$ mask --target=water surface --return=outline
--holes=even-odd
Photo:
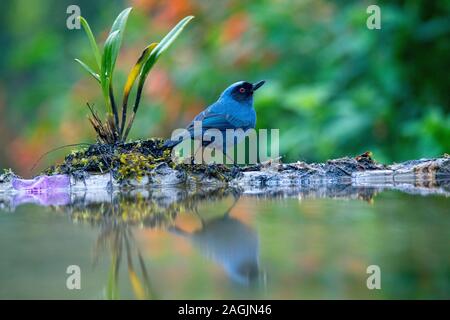
[[[96,196],[91,194],[65,195],[55,197],[31,195],[35,204],[21,204],[24,199],[12,199],[0,209],[0,298],[135,299],[239,299],[243,298],[292,299],[328,298],[335,299],[450,298],[450,199],[442,195],[417,196],[395,191],[353,187],[335,192],[314,191],[266,196],[242,195],[234,191],[220,190],[209,195],[184,190],[166,191],[138,191],[132,193]],[[81,271],[81,290],[70,290],[66,287],[67,269],[71,265],[78,265]],[[381,290],[368,290],[366,268],[375,264],[381,269]]]

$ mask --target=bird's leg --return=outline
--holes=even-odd
[[[228,156],[226,152],[223,152],[223,153],[227,159],[228,159],[232,162],[230,164],[236,165],[235,164],[235,160],[233,159],[229,156]]]
[[[193,211],[196,216],[197,216],[200,221],[202,229],[203,229],[203,228],[205,225],[205,221],[202,216],[201,216],[196,208]]]
[[[235,196],[233,193],[233,200],[234,200],[232,204],[226,211],[223,216],[224,218],[228,218],[230,216],[230,212],[234,207],[237,203],[239,199],[239,196]]]
[[[177,226],[172,226],[167,229],[170,232],[179,236],[188,237],[190,234]]]
[[[206,156],[205,155],[205,151],[209,150],[213,150],[212,144],[208,145],[207,145],[203,148],[202,153],[202,163],[207,164],[205,165],[211,164],[211,158]],[[210,153],[211,155],[211,152]]]
[[[275,158],[266,160],[261,162],[258,162],[257,165],[258,166],[261,168],[265,168],[280,164],[280,160],[282,157],[280,156]]]
[[[217,147],[216,145],[212,144],[205,146],[204,150],[205,150],[209,149],[214,151],[215,153],[220,152],[222,155],[222,157],[219,162],[215,162],[214,160],[214,163],[227,164],[228,164],[226,160],[224,163],[224,159],[223,156],[230,160],[230,164],[235,164],[235,161],[229,156],[227,154],[221,147]],[[204,163],[206,164],[209,159],[204,159]]]
[[[233,164],[233,166],[231,170],[231,173],[232,177],[237,177],[238,175],[241,171],[240,167],[236,164]]]
[[[228,149],[225,146],[225,150],[222,146],[221,148],[219,148],[224,156],[226,157],[226,159],[230,160],[230,163],[227,163],[228,161],[225,162],[225,164],[229,164],[236,165],[235,160],[228,155],[226,150]]]
[[[199,163],[196,161],[198,152],[202,149],[202,147],[201,143],[199,147],[198,147],[194,153],[193,157],[192,158],[193,162],[192,160],[193,164],[195,163]],[[201,162],[203,162],[203,157],[202,157],[201,161],[202,160]]]
[[[197,140],[194,139],[193,141],[194,145],[193,147],[195,151],[194,150],[194,154],[190,156],[190,161],[191,165],[200,163],[203,161],[198,162],[197,160],[196,162],[198,152],[202,149],[201,141],[198,147],[197,149]],[[192,149],[192,144],[191,147]]]

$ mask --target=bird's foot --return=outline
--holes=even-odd
[[[235,178],[240,175],[242,171],[241,172],[241,168],[238,165],[234,164],[233,165],[231,169],[231,175],[234,179]]]
[[[280,167],[281,163],[281,161],[280,161],[282,157],[280,156],[278,157],[261,162],[258,162],[257,165],[261,171],[261,169],[277,169]]]

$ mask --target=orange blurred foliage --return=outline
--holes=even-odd
[[[236,41],[240,39],[245,31],[249,28],[249,18],[247,14],[243,12],[239,12],[230,16],[229,19],[224,22],[222,29],[221,40],[222,44],[226,44],[230,42]]]
[[[172,24],[178,21],[180,18],[190,14],[195,11],[192,2],[189,0],[175,0],[171,1],[155,0],[131,0],[130,2],[132,6],[147,13],[151,12],[154,17],[152,23],[159,27],[164,27]]]

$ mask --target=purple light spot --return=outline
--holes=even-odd
[[[39,193],[45,190],[64,189],[70,187],[70,177],[67,175],[57,175],[49,176],[43,175],[45,176],[39,176],[32,179],[24,179],[14,178],[12,181],[12,186],[15,190],[20,191],[26,191],[30,193]]]

